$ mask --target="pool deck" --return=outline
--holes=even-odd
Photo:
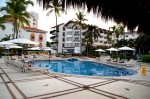
[[[141,75],[141,70],[140,66],[133,67],[129,67],[134,70],[137,70],[138,73],[134,75],[130,76],[114,77],[102,77],[94,76],[92,77],[62,74],[56,73],[51,73],[43,74],[39,72],[34,73],[28,72],[24,73],[18,68],[16,68],[12,66],[5,66],[4,61],[3,59],[0,59],[0,99],[52,99],[103,99],[150,99],[150,64],[143,63],[139,63],[143,66],[146,66],[147,73],[145,77]]]

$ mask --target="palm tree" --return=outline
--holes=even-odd
[[[48,17],[53,11],[55,13],[56,23],[56,29],[55,27],[56,30],[56,37],[58,37],[58,35],[57,31],[58,33],[57,20],[57,16],[60,16],[60,12],[61,12],[65,11],[62,9],[62,5],[60,1],[58,0],[52,0],[48,6],[47,4],[46,10],[50,9],[50,10],[47,14]],[[58,51],[58,38],[57,39],[57,53]]]
[[[83,12],[78,11],[80,12],[76,13],[77,19],[76,17],[74,26],[79,25],[80,27],[80,50],[81,52],[80,52],[82,56],[82,39],[81,37],[82,35],[82,31],[81,31],[82,29],[85,25],[83,22],[88,20],[84,17],[87,16],[83,14]]]
[[[100,33],[97,26],[93,25],[87,25],[86,27],[87,29],[84,33],[83,31],[84,38],[85,36],[84,40],[87,44],[86,43],[87,47],[89,46],[90,47],[89,50],[90,48],[89,52],[92,52],[93,47],[92,49],[92,47],[95,39],[99,39],[97,38],[100,37]],[[88,51],[88,48],[87,49]]]
[[[91,46],[94,42],[94,40],[98,38],[99,36],[100,38],[100,32],[98,31],[98,27],[95,25],[87,25],[87,29],[84,33],[83,31],[83,36],[84,34],[85,38],[88,38],[91,44]]]
[[[6,29],[5,25],[2,24],[6,21],[5,20],[3,17],[0,17],[0,27],[3,31],[4,30]]]
[[[112,30],[109,35],[112,35],[112,33],[115,33],[117,39],[117,43],[118,41],[119,35],[122,34],[123,34],[124,29],[121,25],[117,25],[117,26],[110,27],[109,29],[113,29]],[[124,37],[125,39],[125,36]]]
[[[29,0],[28,1],[24,0],[11,0],[7,2],[6,3],[6,7],[2,7],[1,10],[2,11],[6,11],[7,14],[3,16],[6,18],[11,19],[12,19],[14,28],[14,37],[12,38],[18,38],[18,33],[20,25],[22,27],[24,27],[25,24],[29,26],[29,21],[28,19],[30,18],[30,14],[27,12],[26,11],[27,5],[31,4],[32,6],[33,4],[33,2]]]
[[[0,40],[0,42],[3,41],[7,41],[11,39],[12,37],[11,33],[10,35],[5,35],[5,37]]]

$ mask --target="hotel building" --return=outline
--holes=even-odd
[[[18,34],[18,38],[22,38],[31,40],[39,43],[39,45],[30,45],[31,47],[36,46],[43,47],[41,48],[46,47],[47,35],[47,31],[46,31],[39,29],[38,28],[38,14],[34,12],[29,12],[31,17],[29,21],[30,23],[30,27],[27,27],[27,26],[23,28],[20,28]],[[8,19],[4,24],[6,28],[4,31],[0,29],[0,39],[4,38],[6,35],[13,35],[14,31],[13,25],[13,21],[10,19]]]

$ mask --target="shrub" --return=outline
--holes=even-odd
[[[150,55],[142,55],[142,57],[141,57],[143,62],[147,62],[150,63]]]
[[[133,54],[132,56],[126,55],[126,57],[124,55],[112,55],[112,58],[116,58],[125,59],[125,57],[127,60],[134,59],[134,58]]]

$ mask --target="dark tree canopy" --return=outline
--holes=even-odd
[[[127,26],[129,30],[134,30],[137,26],[138,28],[138,32],[143,33],[149,35],[150,35],[150,24],[149,26],[150,20],[150,0],[67,0],[61,0],[63,5],[62,4],[63,8],[71,6],[80,8],[81,7],[87,7],[88,12],[92,11],[99,16],[100,16],[106,20],[113,20],[117,23],[121,23],[125,26]],[[44,7],[52,0],[36,0],[40,3],[38,4],[43,4],[43,8]],[[66,1],[66,5],[65,2],[65,1]]]

